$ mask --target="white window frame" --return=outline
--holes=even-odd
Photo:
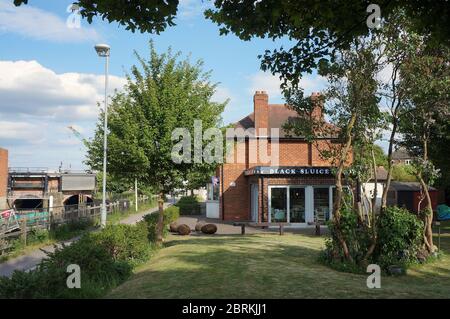
[[[333,188],[335,188],[335,185],[299,185],[294,184],[290,185],[268,185],[268,222],[271,223],[271,197],[273,188],[285,188],[287,193],[286,196],[287,201],[286,206],[287,219],[287,223],[290,223],[290,188],[303,188],[305,191],[305,223],[293,223],[292,226],[305,226],[314,221],[314,188],[328,188],[329,192],[329,201],[330,221],[333,217]]]

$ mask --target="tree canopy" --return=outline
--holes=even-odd
[[[115,93],[108,111],[108,124],[109,128],[108,141],[108,172],[114,176],[132,180],[137,178],[165,193],[179,186],[189,172],[198,170],[204,172],[206,163],[175,163],[172,159],[172,152],[175,142],[172,137],[173,131],[179,128],[185,129],[194,137],[194,120],[201,120],[203,130],[220,125],[222,112],[226,104],[213,102],[211,98],[217,85],[209,81],[210,73],[202,71],[202,62],[191,63],[188,59],[178,61],[180,53],[174,54],[170,51],[159,56],[151,42],[149,60],[135,53],[140,65],[131,67],[131,73],[127,75],[128,81],[124,92]],[[102,164],[103,112],[99,118],[95,137],[91,142],[88,151],[87,164],[98,170]]]
[[[291,53],[310,50],[308,43],[318,46],[324,45],[330,47],[338,42],[344,44],[349,43],[354,37],[367,34],[366,18],[369,14],[366,10],[371,1],[363,0],[229,0],[208,0],[216,7],[205,12],[206,17],[219,24],[223,33],[233,32],[241,38],[247,40],[254,36],[276,38],[287,36],[294,40],[302,40],[302,44],[295,47]],[[80,0],[73,2],[80,7],[80,14],[91,22],[96,15],[110,22],[117,22],[124,26],[127,30],[145,32],[162,32],[168,27],[175,25],[175,20],[180,4],[179,0]],[[450,9],[446,0],[385,0],[379,2],[382,18],[388,18],[390,14],[399,10],[403,10],[413,23],[415,32],[428,35],[436,42],[448,42],[450,37],[448,29]],[[28,4],[29,0],[13,0],[16,6]]]

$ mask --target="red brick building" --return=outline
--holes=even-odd
[[[0,210],[5,208],[7,207],[6,202],[7,193],[8,175],[8,151],[5,149],[0,148]]]
[[[307,118],[299,117],[298,113],[290,109],[285,105],[275,104],[269,104],[268,95],[263,91],[257,91],[254,96],[254,112],[250,114],[235,124],[235,128],[247,130],[254,130],[254,134],[249,136],[242,140],[234,139],[234,155],[218,168],[217,173],[220,187],[219,206],[220,218],[224,220],[240,220],[260,222],[274,222],[278,221],[289,222],[294,226],[301,226],[314,221],[314,217],[318,214],[327,219],[331,218],[334,185],[335,181],[331,171],[331,163],[320,156],[319,151],[320,147],[326,147],[333,138],[326,138],[317,142],[319,146],[313,145],[301,137],[290,136],[281,128],[289,120],[307,120]],[[257,151],[261,148],[268,148],[267,153],[272,155],[274,145],[278,143],[278,156],[276,165],[262,161],[252,155],[252,151]],[[322,117],[322,107],[317,103],[311,116]],[[280,128],[278,142],[273,136],[270,130]],[[236,158],[239,150],[245,154],[244,161],[237,162]]]

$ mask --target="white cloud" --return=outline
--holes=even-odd
[[[249,91],[252,95],[256,91],[266,91],[270,98],[282,98],[282,93],[280,87],[282,82],[278,77],[266,72],[260,71],[248,77],[250,82]],[[305,75],[300,81],[300,86],[304,89],[306,96],[314,92],[322,90],[326,84],[326,79],[318,75]]]
[[[14,6],[10,0],[0,0],[0,32],[7,32],[19,34],[23,36],[35,39],[62,42],[72,42],[95,41],[99,41],[101,37],[94,28],[81,25],[81,28],[69,28],[64,20],[54,14],[29,5],[23,5],[18,7]],[[66,13],[68,19],[71,13]]]
[[[393,67],[392,63],[387,63],[376,75],[376,79],[382,83],[383,84],[389,84],[392,80]]]
[[[46,124],[41,125],[24,122],[0,121],[0,140],[4,146],[12,142],[14,143],[21,142],[25,141],[30,144],[38,144],[44,142],[46,128]]]
[[[218,102],[221,103],[225,102],[228,99],[230,99],[230,102],[234,100],[235,98],[235,97],[227,87],[219,86],[218,86],[213,96],[212,97],[212,101]]]
[[[86,120],[95,119],[98,113],[97,103],[104,100],[104,76],[100,75],[76,73],[66,73],[58,74],[34,61],[0,61],[0,114],[9,115],[30,115],[56,119]],[[109,82],[109,94],[113,93],[114,89],[121,89],[126,82],[125,78],[110,75]]]
[[[182,19],[191,18],[196,17],[203,14],[204,10],[210,6],[208,2],[207,1],[191,0],[180,0],[179,6],[178,9],[178,16]]]

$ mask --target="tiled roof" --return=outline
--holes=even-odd
[[[307,119],[302,119],[296,111],[288,108],[286,104],[268,104],[269,114],[269,135],[271,128],[280,128],[280,137],[283,138],[291,137],[294,138],[303,138],[300,136],[296,136],[292,134],[288,134],[283,128],[282,130],[283,125],[292,120],[305,120]],[[254,113],[252,113],[243,118],[239,121],[235,123],[234,128],[241,128],[245,129],[254,128]],[[334,126],[328,123],[324,124],[333,128]]]
[[[390,188],[395,190],[398,191],[420,191],[421,187],[419,182],[400,182],[394,181],[390,183]],[[437,188],[429,187],[430,192],[431,191],[435,191],[436,189]]]
[[[396,150],[392,153],[392,159],[394,160],[398,160],[411,159],[412,157],[407,151],[407,150],[403,148],[400,148]]]

